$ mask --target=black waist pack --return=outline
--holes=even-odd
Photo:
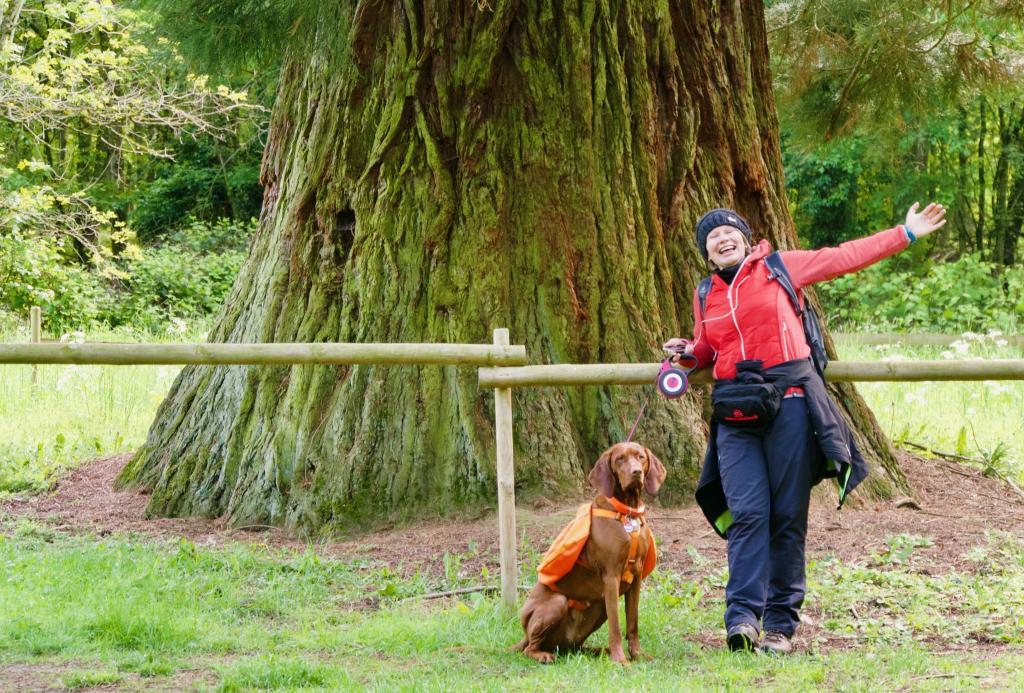
[[[763,372],[763,362],[759,360],[746,360],[736,363],[737,373],[733,379],[715,382],[712,393],[712,419],[716,422],[736,428],[755,429],[765,428],[771,424],[781,407],[784,389],[774,382],[766,382]]]

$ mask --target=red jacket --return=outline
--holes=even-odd
[[[763,239],[743,261],[731,285],[727,285],[716,273],[712,278],[712,287],[702,317],[698,295],[694,293],[695,336],[693,353],[701,367],[714,363],[714,379],[727,379],[736,376],[736,362],[746,359],[761,359],[765,369],[790,360],[807,358],[810,354],[800,319],[785,292],[777,281],[770,280],[762,259],[773,251],[768,242]],[[802,287],[862,269],[901,250],[910,243],[902,225],[870,236],[844,243],[834,248],[786,251],[780,253],[798,293]]]

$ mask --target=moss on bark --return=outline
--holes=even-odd
[[[762,9],[753,3],[651,3],[626,0],[429,3],[407,0],[322,10],[310,51],[293,55],[283,68],[262,171],[266,190],[261,227],[210,341],[401,341],[490,342],[493,328],[507,326],[534,363],[654,361],[665,337],[690,333],[692,288],[707,270],[692,241],[692,222],[708,206],[734,204],[779,247],[792,246],[793,236],[785,199]],[[301,366],[292,368],[185,368],[159,412],[145,444],[120,479],[152,490],[150,515],[225,515],[235,524],[270,523],[309,528],[370,522],[493,503],[495,489],[492,395],[478,390],[474,369]],[[514,397],[517,487],[522,495],[577,489],[600,449],[624,436],[646,391],[613,388],[517,390]],[[671,403],[655,398],[637,434],[670,467],[665,499],[683,501],[693,486],[705,442],[698,398]],[[892,458],[881,437],[873,445],[883,460]],[[864,404],[852,393],[849,405],[864,417]]]

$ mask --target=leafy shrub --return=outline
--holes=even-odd
[[[913,265],[893,258],[851,275],[847,275],[818,286],[831,329],[853,329],[940,332],[984,331],[995,328],[1010,333],[1017,332],[1024,323],[1024,266],[1008,268],[983,261],[976,255],[965,255],[955,261]]]
[[[112,325],[130,324],[152,331],[161,330],[171,318],[192,318],[212,314],[223,302],[245,257],[248,241],[255,227],[255,220],[243,223],[225,219],[209,224],[193,219],[187,227],[171,235],[164,243],[144,250],[141,256],[125,264],[124,269],[128,276],[123,282],[122,289],[111,295],[101,315],[102,319]]]
[[[43,318],[50,331],[64,331],[93,324],[99,318],[99,304],[104,290],[101,278],[80,266],[64,264],[61,249],[62,240],[49,237],[27,237],[16,229],[7,234],[0,235],[0,305],[12,313],[25,315],[33,305],[43,307]]]
[[[143,243],[152,243],[162,239],[196,219],[211,223],[221,217],[249,218],[258,215],[262,201],[262,189],[259,182],[259,157],[261,153],[258,140],[254,138],[229,167],[223,169],[214,147],[208,143],[186,141],[180,144],[176,156],[178,160],[159,171],[155,179],[138,187],[129,221]]]

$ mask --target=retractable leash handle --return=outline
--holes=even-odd
[[[688,374],[697,367],[697,359],[691,354],[683,353],[688,344],[684,342],[681,346],[671,349],[664,349],[671,354],[663,360],[656,382],[657,388],[666,398],[674,399],[683,395],[688,388]],[[642,405],[625,442],[631,442],[642,417],[653,393],[649,393]],[[691,360],[693,364],[690,368],[684,369],[672,367],[672,360],[677,357]]]
[[[657,386],[662,395],[670,399],[680,398],[687,390],[689,385],[688,376],[697,366],[697,360],[695,356],[685,353],[686,343],[672,349],[665,349],[671,354],[663,360],[657,379]],[[691,366],[685,369],[675,367],[671,364],[674,358],[684,359],[693,362]]]

